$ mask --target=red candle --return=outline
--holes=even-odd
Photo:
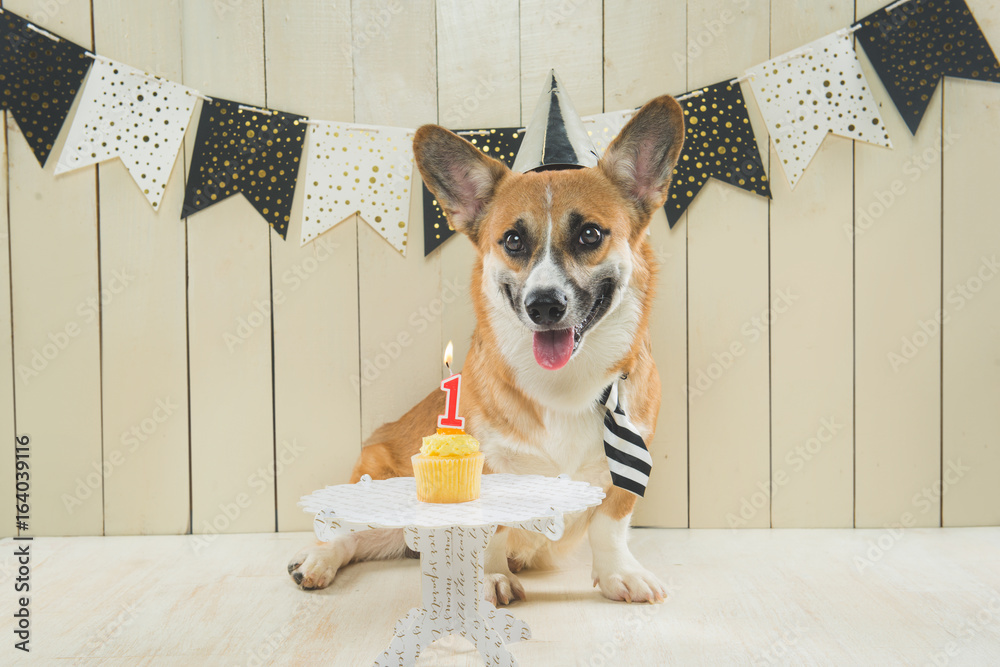
[[[447,429],[464,430],[464,418],[458,416],[461,384],[461,374],[454,374],[442,381],[440,387],[447,395],[446,413],[438,416],[437,429]],[[450,372],[450,364],[452,360],[453,346],[450,340],[445,353],[445,363]]]

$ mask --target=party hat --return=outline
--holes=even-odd
[[[541,97],[526,131],[512,168],[516,172],[593,167],[599,162],[597,152],[581,120],[557,78],[554,70],[550,70]]]

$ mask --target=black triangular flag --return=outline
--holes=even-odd
[[[2,45],[2,61],[0,65],[0,106],[10,111],[40,164],[44,166],[67,116],[83,80],[93,61],[81,46],[55,35],[51,37],[32,29],[28,20],[4,10],[0,18],[0,41]]]
[[[964,0],[911,0],[893,9],[883,8],[862,19],[857,37],[911,133],[915,134],[941,76],[1000,82],[1000,64]]]
[[[681,156],[674,170],[670,192],[665,208],[670,228],[674,226],[709,178],[716,178],[740,188],[767,197],[771,196],[767,178],[740,86],[725,81],[693,91],[702,94],[682,99],[680,103],[684,114],[686,134]]]
[[[181,217],[186,217],[234,194],[240,192],[284,239],[287,231],[306,129],[305,117],[279,111],[258,109],[235,102],[215,98],[202,107]]]
[[[524,134],[521,128],[495,128],[476,130],[462,130],[457,132],[491,157],[503,161],[507,166],[511,167],[523,139]],[[424,245],[425,257],[456,233],[449,225],[434,196],[424,184],[423,189]]]

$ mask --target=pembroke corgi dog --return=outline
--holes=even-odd
[[[548,566],[588,534],[593,556],[593,581],[607,599],[653,603],[665,599],[665,586],[631,554],[626,538],[636,494],[613,485],[603,442],[605,409],[601,394],[619,377],[619,399],[645,443],[652,442],[660,401],[660,382],[650,349],[649,317],[655,284],[655,260],[646,236],[652,213],[664,203],[685,134],[681,108],[671,96],[662,96],[647,103],[631,118],[594,167],[515,173],[449,130],[433,125],[422,126],[414,137],[414,154],[420,173],[454,227],[472,241],[478,254],[470,286],[477,322],[462,373],[462,405],[467,431],[480,441],[487,473],[567,475],[603,488],[607,496],[598,507],[566,517],[565,535],[555,543],[538,533],[500,527],[487,548],[485,598],[495,605],[526,597],[515,572],[523,567]],[[376,479],[413,475],[410,459],[445,409],[445,393],[436,389],[397,421],[378,428],[364,446],[350,479],[354,483],[365,473]],[[359,532],[305,547],[289,562],[288,571],[304,590],[328,587],[341,567],[356,561],[408,556],[401,528]]]

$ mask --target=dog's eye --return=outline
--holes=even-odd
[[[523,248],[523,243],[519,234],[514,231],[509,231],[504,235],[503,244],[506,250],[511,253],[515,253],[520,252]]]
[[[580,244],[587,246],[593,246],[598,244],[602,241],[603,235],[600,229],[593,225],[588,225],[581,231],[579,239]]]

